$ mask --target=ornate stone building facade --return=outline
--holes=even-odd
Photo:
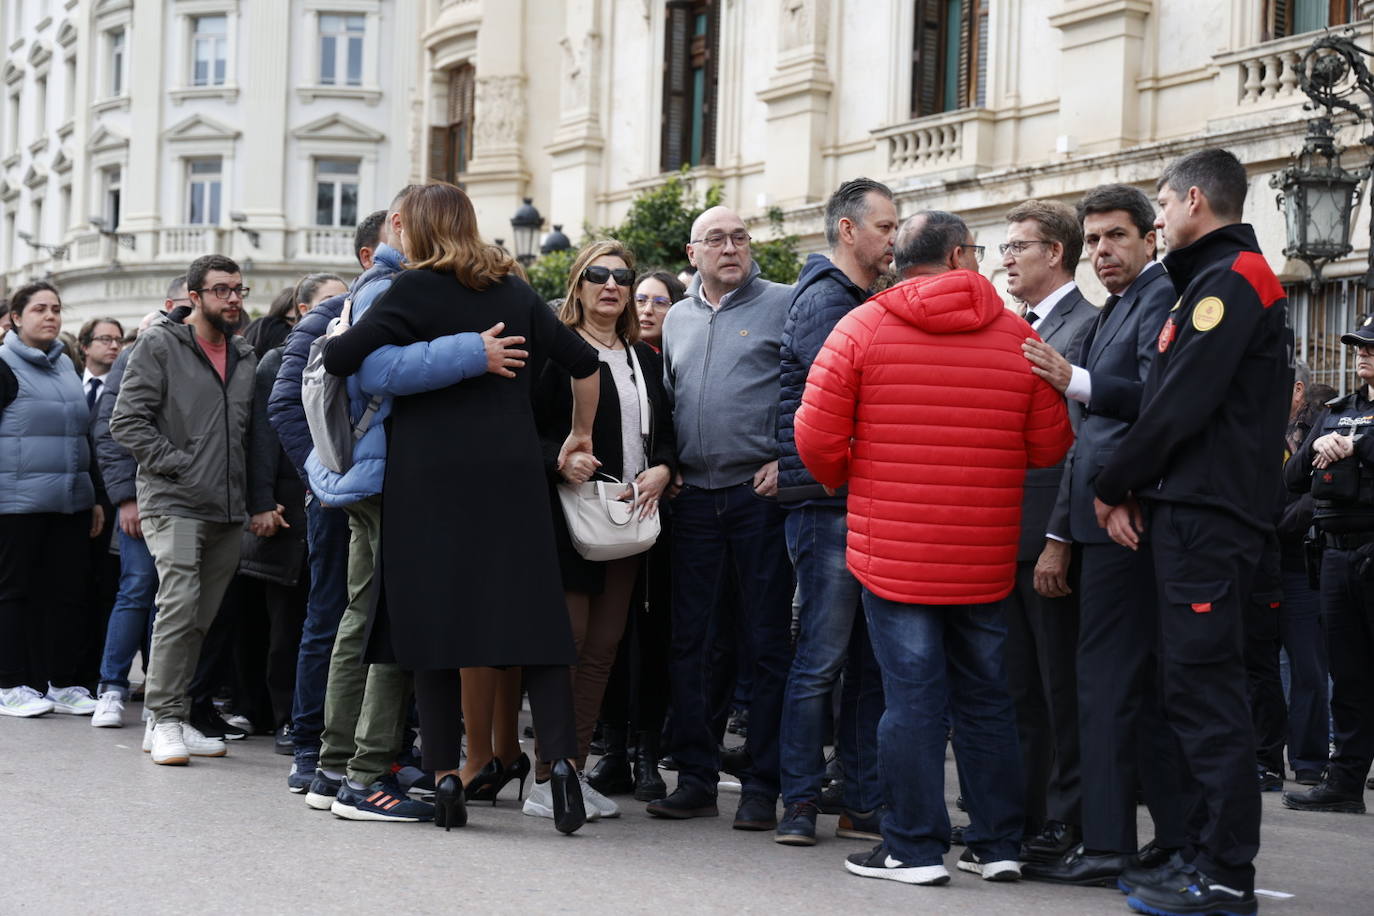
[[[135,320],[163,298],[168,280],[201,254],[218,250],[238,259],[253,290],[249,308],[264,310],[276,292],[310,270],[357,271],[351,246],[355,224],[409,179],[418,150],[404,141],[418,116],[413,110],[421,4],[391,0],[3,0],[0,5],[0,283],[12,288],[30,278],[49,276],[62,288],[69,330],[94,313]]]
[[[484,235],[509,238],[509,217],[524,196],[577,240],[581,227],[613,224],[635,194],[685,163],[698,186],[721,182],[726,200],[763,231],[768,207],[779,206],[808,249],[821,249],[821,208],[828,192],[845,178],[869,174],[895,187],[903,214],[934,206],[962,213],[989,247],[1002,240],[1004,211],[1027,196],[1074,201],[1084,190],[1108,180],[1134,183],[1149,191],[1165,161],[1206,145],[1226,145],[1244,160],[1254,176],[1247,210],[1276,269],[1293,282],[1306,276],[1306,267],[1283,259],[1284,227],[1267,182],[1301,145],[1305,115],[1295,67],[1318,29],[1353,22],[1368,46],[1370,2],[1303,0],[785,0],[427,0],[424,31],[424,123],[417,132],[428,174],[463,182],[478,204]],[[1365,309],[1344,277],[1363,273],[1369,238],[1367,206],[1355,232],[1356,252],[1327,270],[1334,281],[1315,297],[1295,285],[1294,315],[1306,354],[1335,381],[1345,370],[1330,334]],[[1086,262],[1078,271],[1082,286],[1100,302],[1103,294]],[[996,282],[1002,272],[992,248],[982,267]]]

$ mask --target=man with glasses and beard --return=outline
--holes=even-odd
[[[191,756],[224,756],[224,741],[207,737],[191,725],[188,689],[202,643],[238,564],[247,493],[245,443],[253,395],[256,360],[252,348],[233,333],[240,324],[246,295],[238,265],[227,257],[209,254],[194,261],[187,272],[187,292],[192,311],[180,325],[163,316],[145,331],[130,358],[109,425],[112,437],[131,452],[138,462],[137,495],[142,531],[160,577],[146,686],[146,704],[150,715],[142,747],[157,764],[186,764]],[[270,537],[281,524],[281,506],[253,516],[250,526],[253,533]]]

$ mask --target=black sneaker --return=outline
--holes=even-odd
[[[318,754],[297,754],[287,780],[289,791],[294,794],[301,794],[306,792],[314,781],[318,763]]]
[[[754,793],[747,793],[742,795],[733,823],[733,829],[756,831],[772,830],[778,827],[775,798]]]
[[[785,845],[802,846],[811,846],[816,844],[816,821],[818,812],[817,805],[808,801],[787,806],[782,819],[778,822],[775,834],[775,842]]]
[[[1284,783],[1284,779],[1282,774],[1267,769],[1262,766],[1258,768],[1258,777],[1259,787],[1261,792],[1277,792],[1283,790]]]
[[[1251,916],[1259,911],[1254,893],[1222,884],[1199,872],[1191,865],[1185,865],[1156,884],[1137,886],[1128,896],[1128,904],[1132,910],[1157,916],[1180,916],[1221,914],[1221,916]]]
[[[212,705],[211,707],[193,707],[189,719],[190,724],[207,737],[218,738],[225,740],[240,740],[246,738],[249,733],[227,722]]]
[[[1117,887],[1124,894],[1129,895],[1136,886],[1159,884],[1188,863],[1184,859],[1181,850],[1161,847],[1152,840],[1139,850],[1136,856],[1136,862],[1123,868],[1117,880]]]
[[[293,755],[295,746],[292,731],[292,727],[289,723],[282,726],[278,731],[274,733],[274,752],[280,755]]]
[[[306,796],[306,802],[309,807],[315,810],[330,810],[340,788],[343,780],[329,777],[317,769],[313,779],[308,788]]]
[[[822,791],[818,806],[821,813],[837,815],[844,813],[844,799],[845,785],[843,779],[827,782]]]
[[[957,867],[961,870],[977,874],[985,880],[997,882],[1006,882],[1019,880],[1021,873],[1019,864],[1015,859],[984,862],[972,849],[967,847],[957,862]]]
[[[434,805],[410,798],[392,786],[379,781],[362,790],[355,789],[345,781],[339,788],[330,810],[336,816],[344,819],[386,822],[417,822],[434,820]]]
[[[704,789],[696,786],[680,784],[670,795],[646,805],[646,812],[654,816],[671,819],[686,819],[698,817],[716,817],[719,813],[715,796]]]
[[[951,877],[943,864],[920,866],[905,863],[893,857],[884,845],[880,844],[870,851],[851,854],[846,858],[845,867],[847,871],[860,876],[892,880],[909,884],[930,886],[947,884]]]
[[[1283,805],[1288,808],[1301,811],[1363,814],[1367,810],[1361,789],[1350,790],[1331,782],[1329,778],[1304,792],[1285,792],[1283,796]]]

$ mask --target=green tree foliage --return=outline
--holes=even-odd
[[[595,238],[614,238],[623,242],[634,252],[640,269],[663,268],[676,273],[688,265],[685,246],[690,239],[692,224],[703,211],[724,202],[721,185],[713,183],[700,198],[692,192],[685,169],[660,185],[641,192],[632,202],[624,220],[618,225],[594,229],[587,227],[578,248]],[[752,252],[764,277],[781,283],[794,284],[800,271],[801,261],[798,253],[799,237],[786,232],[782,208],[772,207],[768,212],[771,239],[753,239]],[[529,282],[546,300],[561,298],[564,294],[575,250],[541,256],[528,270]]]

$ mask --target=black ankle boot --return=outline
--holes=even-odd
[[[587,774],[587,781],[596,790],[606,796],[629,794],[635,787],[626,750],[627,730],[623,727],[602,724],[606,747],[606,753]]]
[[[658,770],[658,758],[657,735],[650,732],[640,732],[634,764],[634,784],[633,795],[636,800],[648,802],[663,798],[667,795],[666,785]]]

